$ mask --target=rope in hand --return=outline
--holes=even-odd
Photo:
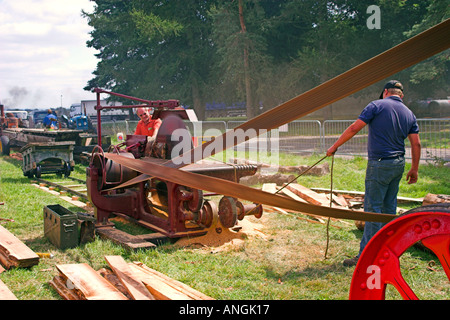
[[[333,175],[334,159],[334,155],[333,153],[332,158],[330,174],[330,207],[332,207],[333,195]],[[325,259],[327,259],[327,255],[329,247],[329,233],[330,217],[328,217],[327,224],[326,234],[327,234],[326,248],[324,256]]]
[[[312,165],[296,177],[275,192],[276,195],[278,193],[290,184],[306,173],[311,169],[317,165],[326,158],[327,158],[326,154],[325,156]],[[330,208],[332,207],[333,195],[333,179],[334,159],[334,155],[333,153],[332,158],[330,174]],[[326,260],[329,247],[329,234],[330,218],[329,216],[327,220],[326,233],[327,237],[326,246],[324,257]]]
[[[302,172],[293,179],[287,183],[284,184],[281,188],[277,190],[274,194],[278,194],[280,192],[286,187],[295,181],[300,177],[305,174],[310,170],[317,165],[326,158],[328,157],[326,156],[325,156],[322,158]],[[261,204],[259,204],[259,205],[251,209],[249,212],[250,213],[254,210],[255,210],[261,206],[263,205]],[[333,157],[334,159],[334,154]]]
[[[290,184],[297,180],[300,177],[305,174],[314,167],[316,166],[327,157],[326,155],[320,159],[315,163],[302,172],[293,179],[284,185],[273,194],[277,194]],[[333,195],[333,181],[334,159],[334,155],[333,153],[332,158],[330,174],[330,207],[332,207]],[[326,260],[329,247],[329,241],[330,239],[329,234],[330,218],[329,216],[327,220],[326,231],[327,238],[326,241],[326,247],[324,257]],[[250,212],[263,205],[260,204],[259,205],[251,209]]]

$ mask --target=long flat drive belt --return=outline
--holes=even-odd
[[[235,143],[235,139],[227,139],[236,130],[241,129],[249,133],[245,140],[253,138],[250,133],[255,132],[255,136],[263,130],[270,130],[292,121],[341,99],[449,48],[450,44],[450,18],[443,22],[415,36],[332,79],[246,122],[235,129],[227,132],[211,141],[205,143],[181,156],[185,159],[191,159],[195,162],[235,145],[226,145],[227,140]],[[210,191],[262,204],[279,207],[304,213],[336,218],[380,222],[388,222],[393,219],[394,215],[364,212],[360,212],[306,204],[277,194],[273,194],[236,183],[216,178],[179,170],[188,163],[177,164],[177,157],[161,165],[157,164],[148,164],[141,160],[126,158],[117,154],[107,153],[104,156],[114,161],[144,174],[133,180],[134,183],[153,177],[202,190]],[[208,155],[203,152],[209,144],[214,143],[219,139],[223,142],[216,145]]]
[[[150,164],[142,160],[136,159],[130,159],[115,153],[105,153],[105,157],[117,163],[132,169],[143,173],[151,177],[156,177],[171,182],[201,190],[205,190],[217,193],[223,195],[248,200],[260,204],[279,207],[303,213],[330,217],[343,219],[385,222],[391,221],[394,215],[361,212],[332,208],[309,204],[304,203],[281,195],[269,193],[261,190],[249,187],[233,182],[217,178],[168,167],[156,164]]]

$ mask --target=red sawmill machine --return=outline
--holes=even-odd
[[[109,221],[110,214],[121,216],[170,238],[202,235],[219,220],[224,228],[232,228],[249,213],[259,218],[262,214],[262,206],[255,204],[245,204],[232,197],[224,196],[217,202],[210,199],[217,193],[205,193],[204,190],[183,185],[156,177],[143,176],[137,171],[108,159],[106,155],[110,153],[134,160],[139,159],[147,166],[161,165],[171,159],[175,145],[181,142],[173,138],[173,133],[177,130],[183,130],[185,139],[184,143],[188,142],[187,148],[192,149],[194,142],[183,120],[194,119],[193,110],[183,109],[177,100],[150,101],[98,89],[94,89],[97,94],[98,136],[101,137],[101,110],[109,108],[133,108],[144,107],[153,109],[152,119],[161,119],[162,123],[155,139],[151,143],[144,135],[127,135],[125,141],[109,148],[107,154],[98,146],[92,152],[90,164],[87,168],[87,186],[89,198],[94,207],[94,212],[98,228],[111,225]],[[192,164],[186,167],[187,171],[202,175],[206,175],[231,181],[238,181],[241,177],[255,174],[257,169],[256,165],[231,165],[207,162],[200,164]],[[99,96],[103,93],[143,103],[139,105],[124,105],[117,107],[101,106]],[[129,185],[138,179],[137,183]],[[146,144],[153,144],[150,148]],[[151,151],[146,154],[146,149]]]
[[[87,185],[89,197],[94,207],[98,225],[108,224],[109,213],[122,214],[160,233],[174,238],[189,235],[201,235],[218,220],[226,227],[233,227],[238,220],[250,214],[260,217],[262,213],[260,204],[278,207],[298,212],[333,218],[387,223],[369,242],[359,259],[354,272],[349,295],[350,299],[384,299],[387,285],[392,285],[404,299],[419,299],[415,293],[401,275],[400,260],[405,251],[419,241],[434,253],[439,260],[446,275],[450,280],[450,205],[446,203],[419,207],[397,217],[393,215],[354,211],[303,203],[284,196],[245,186],[238,183],[239,177],[254,174],[256,167],[210,166],[197,162],[205,155],[212,155],[232,146],[215,142],[228,141],[237,131],[252,132],[257,136],[261,129],[271,130],[333,103],[378,82],[385,81],[389,77],[411,66],[450,48],[450,18],[439,24],[415,36],[306,92],[274,108],[211,140],[193,148],[181,155],[183,159],[196,159],[190,164],[178,162],[180,156],[170,156],[178,141],[172,141],[171,134],[184,126],[182,119],[187,116],[175,101],[149,101],[133,98],[154,109],[153,117],[159,117],[164,120],[153,144],[152,156],[147,157],[143,154],[147,138],[137,136],[129,136],[124,144],[116,146],[105,153],[100,147],[94,149],[87,172]],[[221,197],[218,205],[208,199],[202,189]],[[98,102],[97,111],[99,122],[101,109],[105,109]],[[101,123],[98,124],[98,138],[101,142]],[[97,89],[97,101],[100,93],[110,93]],[[203,152],[208,148],[215,152]],[[197,160],[196,154],[203,156]],[[249,134],[246,139],[254,138]],[[245,199],[245,203],[237,199]]]

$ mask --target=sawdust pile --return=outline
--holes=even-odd
[[[266,236],[262,230],[263,226],[261,223],[251,221],[247,217],[239,222],[238,220],[237,230],[234,230],[222,227],[219,221],[215,226],[208,229],[208,232],[202,236],[181,238],[174,244],[179,247],[196,248],[206,248],[213,251],[220,251],[234,249],[241,247],[247,239],[255,237],[266,238]]]

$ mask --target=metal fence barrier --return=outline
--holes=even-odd
[[[273,142],[269,146],[276,147],[281,152],[303,155],[314,154],[324,154],[329,147],[336,141],[341,134],[355,120],[328,120],[321,122],[317,120],[296,120],[266,133],[263,138]],[[422,149],[421,160],[450,162],[450,119],[418,119]],[[186,121],[186,126],[197,143],[208,140],[240,125],[245,121],[206,121],[192,122]],[[368,128],[367,126],[338,149],[336,155],[367,156],[367,146]],[[116,136],[120,131],[124,134],[133,134],[138,121],[102,122],[102,134]],[[258,141],[251,140],[245,143],[246,150],[255,150],[258,146]],[[406,150],[406,158],[411,159],[409,142],[407,138],[405,142]],[[278,143],[273,143],[276,138]]]

